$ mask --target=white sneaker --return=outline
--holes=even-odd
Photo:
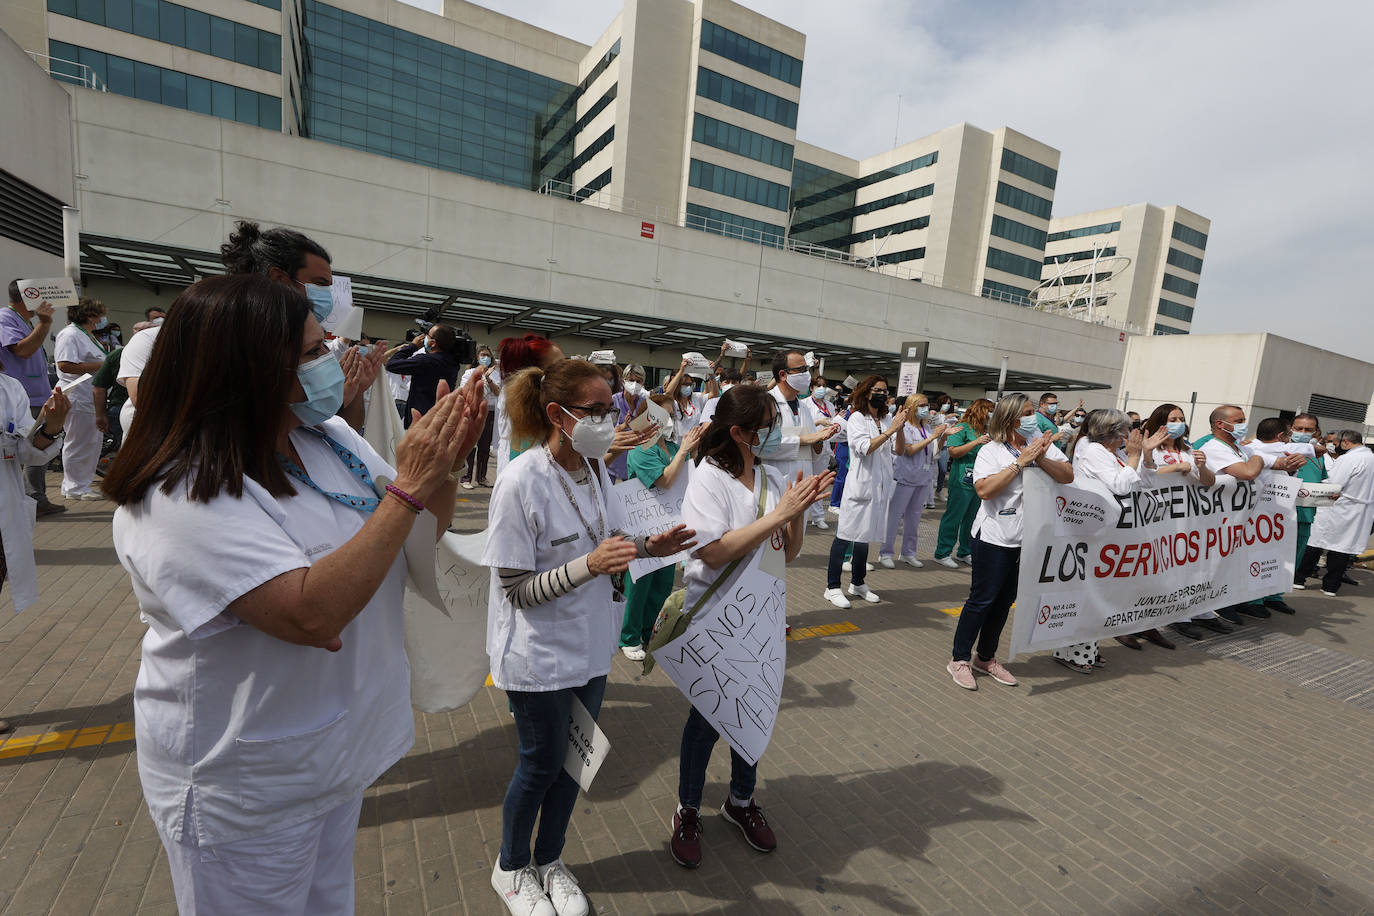
[[[589,912],[589,901],[581,890],[576,880],[563,862],[559,859],[538,870],[543,873],[543,887],[558,916],[586,916]]]
[[[923,562],[914,557],[903,557],[900,561],[910,566],[918,569],[923,568]]]
[[[935,562],[944,567],[954,569],[959,569],[959,563],[951,557],[944,557],[942,558],[937,558]]]
[[[860,597],[871,603],[878,603],[880,600],[879,596],[875,593],[866,585],[855,585],[851,584],[848,588],[848,595],[853,596]]]
[[[865,566],[867,572],[874,571],[875,567],[872,563],[866,563]]]
[[[832,506],[827,506],[825,514],[828,516],[832,516],[838,519],[839,511],[838,507]]]
[[[827,588],[823,594],[823,597],[834,606],[841,609],[849,609],[852,603],[847,599],[839,588]]]
[[[516,916],[558,916],[558,912],[542,888],[538,874],[533,865],[512,871],[502,870],[498,861],[493,871],[491,882],[494,889],[501,897],[510,913]]]
[[[966,554],[956,557],[956,560],[961,563],[971,566],[973,565],[973,559],[971,554]]]
[[[882,567],[886,569],[895,569],[895,564],[893,558],[890,556],[881,556],[879,562]]]
[[[1336,597],[1338,593],[1322,589],[1322,594],[1329,597]]]
[[[820,530],[829,530],[830,526],[823,517],[812,522],[816,528]]]
[[[632,661],[641,662],[645,659],[646,655],[645,649],[641,646],[621,646],[621,652],[626,658]]]
[[[847,560],[842,563],[842,572],[852,572],[852,562]]]
[[[1296,582],[1292,585],[1295,590],[1304,590],[1308,587],[1305,584]]]

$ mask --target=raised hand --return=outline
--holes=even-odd
[[[649,537],[646,544],[649,553],[656,557],[672,556],[682,551],[691,549],[697,545],[695,540],[696,534],[695,530],[689,529],[684,525],[680,524],[667,531],[656,534]]]
[[[626,571],[630,562],[636,558],[637,550],[634,542],[618,535],[602,541],[587,557],[588,568],[595,575],[619,574]]]
[[[642,430],[635,430],[630,427],[631,420],[627,419],[624,423],[617,426],[615,436],[611,446],[605,454],[604,459],[607,463],[614,461],[620,455],[629,451],[652,440],[660,432],[660,427],[655,423],[651,423]]]
[[[59,387],[53,389],[52,393],[41,409],[38,422],[46,426],[54,425],[60,428],[64,426],[65,420],[71,409],[72,405],[66,394]]]
[[[41,323],[50,323],[53,317],[55,309],[53,305],[48,301],[44,300],[36,307],[35,312]]]
[[[950,427],[946,424],[940,424],[933,429],[930,434],[932,438],[938,438],[944,436]]]
[[[1157,448],[1170,439],[1167,428],[1167,426],[1162,425],[1154,433],[1144,440],[1143,447],[1152,453]]]
[[[1200,449],[1195,449],[1192,453],[1193,460],[1196,467],[1199,471],[1205,468],[1207,461],[1206,453]]]
[[[904,407],[897,410],[893,418],[893,426],[899,428],[905,425],[909,417],[909,411]]]
[[[1126,452],[1130,456],[1137,456],[1141,454],[1144,442],[1144,437],[1142,431],[1138,428],[1130,431],[1127,437],[1125,445]]]
[[[681,450],[690,453],[695,451],[703,435],[710,425],[710,421],[706,421],[695,426],[686,434],[681,445]]]

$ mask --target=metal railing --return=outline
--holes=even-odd
[[[79,62],[56,58],[40,52],[26,51],[27,55],[46,72],[55,79],[67,82],[101,92],[109,92],[108,88],[93,68]],[[60,65],[63,69],[55,69],[53,65]]]
[[[1134,334],[1144,334],[1143,329],[1132,323],[1094,316],[1090,322],[1087,316],[1048,308],[1026,296],[1019,296],[988,287],[974,289],[945,281],[940,275],[915,270],[896,264],[884,263],[880,257],[864,257],[824,246],[794,240],[789,237],[658,205],[652,205],[599,190],[595,191],[578,190],[569,182],[548,180],[537,192],[658,223],[665,223],[829,261],[887,276],[974,295],[1076,320],[1119,329]]]

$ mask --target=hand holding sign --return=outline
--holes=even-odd
[[[42,301],[35,310],[36,314],[41,324],[51,323],[54,314],[55,308],[50,302]]]
[[[71,409],[71,402],[63,391],[59,388],[54,388],[52,394],[43,406],[39,414],[38,423],[43,426],[56,425],[59,429],[63,427],[67,416]]]
[[[659,557],[671,556],[680,552],[690,550],[698,545],[695,540],[696,531],[688,528],[684,524],[679,524],[669,530],[652,535],[646,541],[647,550],[652,556]]]

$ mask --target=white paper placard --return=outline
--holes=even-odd
[[[668,530],[682,523],[682,508],[690,473],[690,462],[685,462],[671,488],[647,487],[635,476],[615,484],[610,492],[617,501],[624,531],[631,537],[650,536]],[[628,573],[637,580],[654,571],[687,560],[687,551],[670,556],[642,558],[631,561]]]
[[[331,287],[333,306],[330,312],[321,322],[323,328],[336,336],[356,340],[361,334],[362,310],[354,308],[351,281],[350,277],[334,275]]]
[[[33,308],[45,301],[54,306],[70,306],[79,304],[79,298],[74,281],[66,277],[40,279],[25,279],[19,281],[20,294],[29,308]]]
[[[725,356],[738,358],[742,358],[748,356],[748,349],[746,345],[729,339],[724,339],[725,352]]]
[[[587,792],[609,752],[610,744],[608,739],[580,700],[574,695],[569,717],[568,748],[563,768],[576,780],[583,791]]]
[[[81,385],[85,384],[91,381],[93,376],[89,373],[86,373],[69,382],[59,382],[58,387],[65,393],[69,392]]]
[[[907,397],[916,393],[917,380],[920,373],[921,363],[917,361],[904,361],[900,363],[897,393],[898,397]]]

